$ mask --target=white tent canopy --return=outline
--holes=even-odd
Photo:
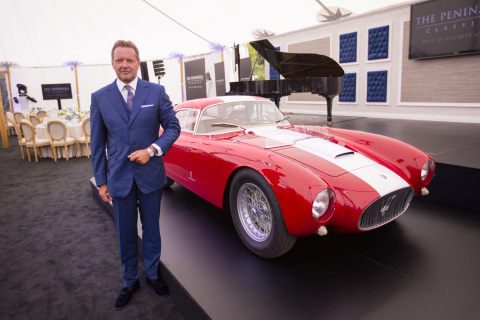
[[[4,72],[6,66],[15,63],[9,70],[10,89],[9,96],[10,105],[18,112],[20,105],[11,98],[18,97],[17,84],[27,85],[29,96],[37,99],[38,103],[29,102],[29,106],[22,105],[22,112],[29,107],[57,108],[57,100],[43,100],[42,84],[71,83],[73,98],[62,101],[62,108],[72,108],[89,109],[91,93],[116,79],[111,65],[110,50],[117,39],[131,40],[139,47],[141,61],[148,61],[149,81],[155,81],[153,66],[150,61],[164,59],[166,74],[161,80],[174,104],[184,101],[185,93],[182,83],[183,74],[182,67],[183,62],[204,58],[206,71],[214,78],[214,64],[223,60],[225,64],[225,81],[228,92],[229,80],[235,78],[233,43],[241,44],[241,57],[249,56],[245,44],[255,39],[251,32],[266,30],[277,35],[318,25],[317,14],[325,11],[321,4],[330,8],[345,8],[356,14],[360,14],[413,0],[369,0],[365,1],[351,0],[275,0],[0,0],[0,72]],[[214,81],[207,81],[207,97],[216,95]],[[78,68],[67,67],[78,63]]]
[[[293,1],[279,0],[0,0],[0,62],[13,62],[22,67],[45,67],[60,66],[69,61],[77,61],[84,65],[110,64],[110,48],[117,39],[131,40],[137,44],[143,61],[170,58],[174,52],[187,57],[212,51],[212,46],[218,44],[231,47],[234,43],[246,43],[253,40],[252,31],[256,29],[265,29],[279,34],[311,26],[318,25],[316,15],[323,7],[315,0],[297,0]],[[404,0],[322,0],[325,6],[346,8],[357,14],[408,1]]]

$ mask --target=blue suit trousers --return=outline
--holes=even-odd
[[[122,198],[114,197],[113,202],[115,221],[119,242],[119,252],[122,266],[123,278],[123,283],[125,287],[131,287],[139,277],[138,262],[137,227],[138,213],[140,213],[140,218],[142,225],[143,258],[146,276],[150,279],[153,280],[158,278],[157,272],[161,251],[161,241],[159,225],[160,209],[161,198],[164,190],[160,189],[147,194],[142,193],[134,180],[133,185],[127,196]]]

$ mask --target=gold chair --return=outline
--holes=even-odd
[[[40,119],[47,115],[47,111],[41,110],[37,112],[37,115],[39,119]]]
[[[74,154],[77,155],[76,148],[76,142],[75,138],[67,137],[67,128],[63,122],[56,120],[47,122],[47,130],[52,142],[51,144],[52,152],[55,162],[58,159],[57,148],[65,147],[66,158],[67,162],[69,159],[68,148],[69,144],[74,146]]]
[[[6,117],[9,123],[13,124],[14,128],[16,134],[19,135],[18,131],[20,127],[19,126],[19,125],[15,119],[14,113],[10,111],[5,111]],[[23,149],[22,151],[22,156],[23,154]],[[21,133],[20,134],[21,136]]]
[[[87,118],[83,120],[82,125],[82,130],[84,135],[77,140],[79,144],[85,144],[86,150],[87,158],[89,158],[90,152],[89,153],[90,135],[90,118]],[[79,152],[80,154],[80,150],[78,150]]]
[[[15,112],[14,114],[14,118],[16,122],[16,123],[20,125],[20,121],[25,118],[24,114],[20,112]]]
[[[20,121],[20,122],[25,121],[29,123],[33,126],[33,125],[32,121],[28,118],[24,117],[26,118],[22,118]]]
[[[46,112],[46,116],[50,117],[52,119],[56,119],[58,115],[59,111],[60,110],[50,110]]]
[[[8,120],[12,123],[14,123],[18,125],[17,121],[15,119],[14,113],[10,111],[6,111],[5,114]]]
[[[23,146],[26,146],[26,141],[24,137],[23,136],[22,131],[18,124],[16,122],[12,122],[13,125],[17,134],[18,142],[21,149],[22,158],[24,161],[25,157],[23,149]]]
[[[29,116],[32,123],[34,127],[37,125],[42,123],[41,119],[36,115],[34,114],[30,114]]]
[[[54,120],[54,118],[52,118],[47,115],[45,117],[44,115],[41,119],[42,123],[48,123],[50,121]]]
[[[16,130],[14,124],[13,124],[9,121],[7,117],[5,117],[5,121],[7,130],[7,136],[8,136],[12,135],[16,133]]]
[[[40,149],[36,149],[45,146],[51,146],[51,143],[49,139],[44,139],[36,138],[35,128],[33,126],[27,119],[21,119],[20,124],[21,130],[23,133],[28,156],[28,160],[31,161],[29,148],[33,146],[35,157],[35,161],[38,162],[38,157],[39,153]],[[23,155],[23,150],[22,153]]]

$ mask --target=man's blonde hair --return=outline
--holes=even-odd
[[[137,60],[140,61],[139,55],[139,51],[135,44],[131,41],[119,40],[117,40],[114,45],[111,52],[112,63],[114,59],[114,52],[117,47],[124,47],[133,48],[135,51]]]

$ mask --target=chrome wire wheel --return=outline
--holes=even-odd
[[[291,249],[297,239],[288,232],[280,205],[272,188],[265,178],[258,172],[249,168],[243,168],[236,173],[232,180],[229,192],[229,202],[232,219],[236,230],[239,236],[246,247],[259,256],[265,258],[274,258],[283,255]]]
[[[264,242],[269,238],[272,228],[272,211],[266,196],[259,187],[252,183],[245,183],[240,188],[238,192],[237,203],[237,210],[240,222],[250,238],[258,242]]]

